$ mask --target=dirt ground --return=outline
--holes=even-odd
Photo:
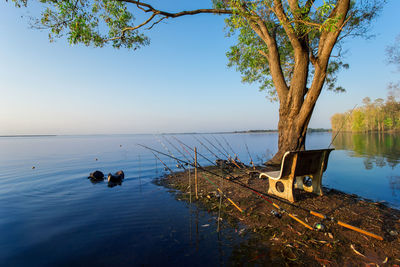
[[[400,266],[400,211],[389,207],[384,203],[378,203],[332,189],[324,188],[324,196],[319,196],[299,190],[295,190],[296,203],[292,204],[278,198],[267,195],[268,181],[259,179],[257,174],[252,172],[248,169],[208,167],[198,172],[198,201],[195,197],[194,170],[191,170],[191,187],[189,187],[189,175],[188,171],[172,174],[160,179],[158,183],[169,188],[179,190],[181,199],[188,201],[191,195],[192,200],[212,212],[219,212],[219,194],[217,187],[222,191],[224,196],[221,207],[222,218],[233,223],[239,223],[245,226],[247,232],[252,232],[250,240],[246,246],[254,246],[253,254],[247,256],[251,258],[250,264],[263,265],[275,264],[279,265],[342,266]],[[383,237],[383,241],[337,225],[338,220]],[[288,212],[314,228],[321,225],[325,229],[315,230],[310,230],[289,216]],[[246,187],[246,186],[264,194],[264,197],[280,206],[284,210],[278,210],[270,203]],[[310,210],[325,214],[329,219],[323,220],[310,214]],[[241,212],[225,198],[229,198],[244,211]],[[225,177],[229,176],[231,180],[224,180],[219,175]]]

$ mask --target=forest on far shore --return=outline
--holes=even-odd
[[[332,131],[364,132],[376,131],[379,132],[400,131],[400,104],[393,95],[388,95],[386,102],[381,98],[375,99],[373,102],[369,97],[363,98],[363,105],[347,112],[334,114],[331,118]]]

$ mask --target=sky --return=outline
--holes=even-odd
[[[239,71],[227,67],[228,61],[225,54],[236,40],[226,37],[225,26],[222,16],[204,14],[168,20],[145,33],[151,38],[151,45],[135,51],[122,49],[85,47],[81,45],[70,46],[64,38],[50,44],[47,32],[29,28],[29,16],[36,16],[41,10],[34,4],[27,8],[15,8],[11,2],[0,1],[0,31],[2,40],[0,46],[0,135],[29,134],[111,134],[230,131],[256,129],[276,129],[278,120],[278,104],[267,100],[264,92],[259,92],[257,84],[242,84]],[[366,96],[372,99],[387,97],[387,84],[399,80],[400,75],[393,66],[385,64],[385,47],[393,43],[400,32],[399,0],[389,0],[380,17],[374,23],[370,32],[377,36],[371,40],[355,39],[347,40],[344,47],[348,50],[345,61],[350,64],[350,69],[339,73],[338,84],[346,88],[348,92],[339,94],[324,90],[318,101],[310,123],[311,128],[330,128],[330,117],[335,113],[349,111]],[[153,0],[154,6],[171,11],[209,7],[211,0],[173,0],[169,1]]]

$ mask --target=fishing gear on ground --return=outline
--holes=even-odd
[[[216,174],[206,169],[198,167],[204,171],[228,181],[230,181],[241,186],[250,190],[254,193],[258,195],[278,209],[284,211],[287,215],[301,224],[307,228],[313,231],[313,227],[312,227],[292,214],[284,210],[278,205],[265,197],[255,190],[248,186],[244,184],[237,181],[233,181],[226,178],[218,174]],[[328,217],[320,213],[310,210],[303,208],[300,209],[306,210],[312,215],[324,219],[329,219],[335,222],[339,225],[348,229],[350,229],[366,235],[370,236],[379,240],[383,240],[383,237],[377,235],[354,226],[350,225],[338,220],[336,220],[332,217]],[[156,150],[143,145],[138,144],[145,148],[166,156],[171,158],[171,156]],[[186,162],[179,159],[175,158],[173,159],[177,160],[181,162]],[[291,206],[299,207],[295,205]]]

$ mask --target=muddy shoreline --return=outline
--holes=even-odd
[[[206,167],[207,171],[199,170],[198,179],[198,199],[196,200],[194,189],[194,172],[191,170],[190,181],[191,187],[189,187],[189,174],[187,170],[182,172],[171,174],[157,180],[156,184],[179,191],[179,200],[194,202],[211,212],[218,213],[220,208],[220,194],[218,188],[224,193],[220,212],[222,219],[234,226],[240,223],[251,236],[244,246],[252,252],[246,260],[241,259],[236,263],[262,264],[328,266],[396,266],[400,265],[400,210],[389,207],[384,203],[378,203],[332,189],[324,188],[324,196],[318,196],[299,190],[295,192],[296,201],[293,206],[278,198],[272,198],[266,194],[263,196],[284,209],[287,213],[278,210],[260,196],[238,184],[243,184],[259,192],[266,193],[268,188],[268,181],[260,179],[248,170],[230,170],[230,176],[237,184],[211,174],[226,175],[225,171],[217,167]],[[337,219],[344,222],[383,237],[382,241],[342,227],[337,224]],[[286,214],[293,214],[307,224],[313,227],[322,226],[323,230],[310,230]],[[323,220],[310,214],[307,210],[314,210],[336,220]],[[226,197],[230,198],[243,212],[239,211]]]

